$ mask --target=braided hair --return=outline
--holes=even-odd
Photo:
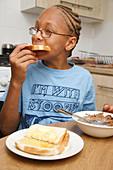
[[[54,7],[58,8],[60,11],[61,9],[62,15],[68,27],[71,34],[75,36],[76,36],[76,45],[78,42],[80,34],[80,30],[82,29],[81,24],[81,20],[79,19],[79,15],[76,13],[72,11],[72,9],[62,5],[54,5]],[[72,48],[68,57],[71,56],[72,52],[73,49]]]

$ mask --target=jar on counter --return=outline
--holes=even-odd
[[[14,45],[10,44],[3,44],[2,47],[2,54],[5,55],[10,55],[11,53],[14,49]]]

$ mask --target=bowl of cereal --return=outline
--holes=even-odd
[[[72,115],[72,117],[76,123],[79,128],[85,133],[90,136],[96,137],[99,138],[104,138],[108,137],[113,136],[113,114],[105,112],[99,111],[80,111],[82,112],[77,112]],[[89,123],[86,122],[76,117],[75,115],[81,116],[82,117],[88,120],[93,122],[94,121],[101,121],[106,123],[106,125],[100,125]]]

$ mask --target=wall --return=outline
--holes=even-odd
[[[31,43],[31,36],[29,35],[28,28],[32,26],[34,26],[36,20],[38,16],[36,14],[32,14],[24,13],[20,12],[20,0],[0,0],[0,55],[1,53],[1,48],[2,44],[7,43],[17,44],[24,43]],[[90,24],[82,23],[82,27],[80,39],[76,47],[73,51],[73,56],[75,56],[79,55],[78,50],[82,50],[92,52],[97,52],[101,54],[112,55],[113,55],[113,50],[112,46],[113,42],[113,36],[112,32],[113,28],[113,9],[113,0],[108,0],[107,12],[104,23],[92,24]]]
[[[91,52],[93,47],[93,43],[94,31],[94,26],[95,25],[91,24],[82,23],[82,28],[79,41],[78,42],[78,43],[73,51],[72,56],[74,57],[75,56],[79,56],[80,57],[81,56],[81,52],[79,52],[79,50]]]
[[[103,22],[99,24],[99,23],[94,25],[94,33],[93,42],[92,51],[95,51],[100,54],[105,55],[112,55],[113,57],[113,0],[108,0],[106,13],[104,22]]]
[[[76,56],[78,50],[82,50],[90,52],[94,52],[99,54],[102,55],[109,55],[113,56],[113,0],[107,0],[107,4],[105,16],[105,20],[102,22],[97,23],[93,24],[82,24],[83,28],[82,33],[81,31],[81,36],[80,41],[77,46],[77,50],[76,48],[73,52],[73,56]]]
[[[31,43],[31,36],[29,34],[28,28],[32,26],[34,26],[36,20],[38,16],[33,14],[24,13],[20,12],[20,0],[0,0],[0,55],[1,53],[1,48],[2,44],[6,43],[10,43],[16,45],[14,44],[27,43]]]

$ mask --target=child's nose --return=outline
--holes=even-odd
[[[40,30],[33,36],[37,39],[43,40],[41,39],[43,39],[41,31]]]

